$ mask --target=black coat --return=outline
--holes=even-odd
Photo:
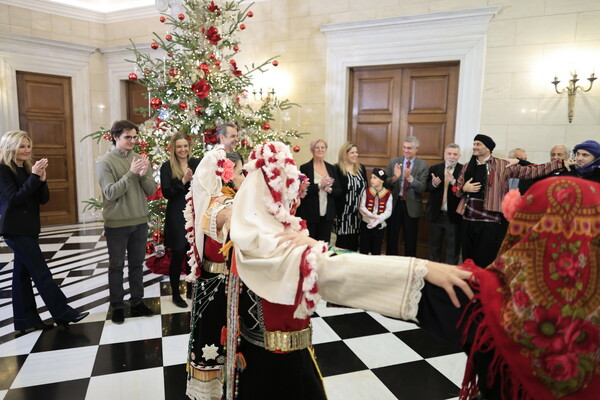
[[[165,215],[164,235],[165,241],[165,247],[176,249],[180,249],[186,247],[187,243],[185,225],[185,219],[183,214],[186,204],[185,198],[190,186],[190,182],[184,185],[181,179],[174,178],[172,174],[172,169],[169,161],[166,161],[161,167],[160,173],[161,183],[161,189],[164,197],[168,200]],[[194,172],[199,164],[200,160],[195,158],[188,159],[188,167]]]
[[[595,168],[590,174],[584,176],[578,173],[574,167],[575,166],[571,166],[571,170],[566,172],[566,169],[562,175],[578,177],[579,178],[593,181],[595,182],[600,183],[600,166],[599,168]]]
[[[32,236],[38,236],[40,232],[40,204],[46,204],[49,200],[49,190],[46,182],[40,181],[40,177],[35,174],[29,174],[25,169],[17,167],[17,175],[6,165],[0,163],[0,234],[5,235]]]
[[[430,167],[427,182],[427,189],[430,193],[425,214],[425,219],[430,222],[436,221],[440,214],[443,198],[443,193],[445,178],[445,163],[439,163]],[[452,185],[448,186],[447,200],[448,216],[451,222],[456,223],[460,223],[462,220],[462,216],[456,212],[460,199],[454,194]],[[454,169],[453,174],[454,177],[457,181],[461,172],[463,165],[458,162]],[[437,187],[433,187],[432,180],[432,173],[441,179],[441,183]]]
[[[300,166],[300,171],[307,176],[310,181],[310,185],[308,187],[306,196],[302,200],[300,205],[297,210],[296,215],[309,222],[318,222],[320,218],[319,211],[319,190],[318,186],[314,181],[314,169],[313,160]],[[336,200],[341,194],[341,189],[339,180],[334,165],[324,162],[329,176],[334,179],[331,192],[327,196],[327,207],[325,217],[327,221],[333,221],[336,217]]]
[[[344,175],[341,169],[337,163],[334,167],[336,175],[339,179],[341,191],[341,194],[337,197],[336,202],[336,208],[337,218],[341,219],[343,212],[346,199],[346,195],[348,191],[348,179],[347,175]],[[370,186],[367,176],[365,165],[359,164],[359,169],[358,173],[362,176],[366,183],[366,189]]]

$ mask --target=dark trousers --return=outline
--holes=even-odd
[[[123,277],[125,256],[127,252],[128,266],[128,278],[131,296],[131,305],[136,306],[142,302],[144,292],[143,279],[143,271],[142,267],[145,257],[148,227],[147,223],[137,225],[115,228],[105,227],[105,233],[109,257],[109,271],[108,275],[110,304],[115,309],[124,308],[123,297],[124,299]]]
[[[180,290],[179,286],[183,263],[186,258],[188,247],[182,247],[184,248],[171,249],[171,259],[169,267],[169,272],[170,284],[173,296],[180,295]],[[186,267],[186,272],[188,269]]]
[[[419,218],[414,218],[409,216],[406,205],[406,201],[399,199],[395,202],[391,217],[387,221],[387,226],[386,255],[399,255],[398,243],[400,230],[403,226],[404,230],[404,246],[405,248],[404,255],[415,257],[416,255],[417,239]]]
[[[491,264],[495,260],[503,240],[505,236],[508,224],[506,220],[499,222],[484,222],[463,220],[462,225],[461,244],[462,242],[462,255],[465,260],[471,257],[477,266],[484,268]]]
[[[364,254],[379,255],[381,254],[381,247],[383,243],[384,229],[380,229],[381,224],[376,227],[371,229],[367,228],[367,224],[361,221],[360,234],[360,253]]]
[[[352,251],[358,251],[359,247],[359,233],[354,234],[343,234],[337,235],[336,240],[335,246],[344,249]]]
[[[37,307],[31,281],[35,284],[38,292],[46,305],[54,320],[58,323],[71,321],[78,313],[68,305],[66,297],[55,282],[39,246],[38,237],[18,236],[5,237],[5,241],[14,253],[14,260],[12,286],[12,299],[15,330],[24,330],[41,324],[41,319],[37,311]]]
[[[435,222],[430,222],[429,237],[429,260],[437,262],[442,261],[441,257],[442,251],[442,246],[445,241],[446,249],[446,255],[445,262],[453,265],[457,265],[459,261],[460,251],[460,225],[451,222],[447,214],[441,213]]]
[[[328,243],[331,241],[331,234],[333,222],[327,220],[325,216],[321,216],[317,222],[307,222],[307,227],[309,231],[309,236],[316,240],[322,240]]]

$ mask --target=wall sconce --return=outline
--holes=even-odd
[[[574,105],[576,93],[578,89],[584,92],[588,92],[593,87],[593,82],[597,79],[594,73],[591,73],[590,77],[587,78],[590,83],[589,87],[585,90],[582,86],[576,85],[579,80],[576,71],[571,74],[572,78],[569,80],[569,84],[559,91],[557,86],[560,82],[557,76],[554,77],[554,81],[550,82],[555,86],[555,91],[559,94],[563,94],[566,90],[568,93],[568,115],[569,123],[571,123],[574,115]]]
[[[258,91],[255,87],[252,92],[255,101],[262,101],[267,103],[274,100],[275,98],[275,89],[271,88],[271,89],[268,88],[263,91],[262,87],[258,89]]]

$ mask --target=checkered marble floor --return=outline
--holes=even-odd
[[[12,252],[0,241],[0,400],[27,399],[61,400],[140,399],[148,400],[185,399],[185,363],[190,317],[190,312],[171,304],[168,278],[144,270],[145,302],[155,312],[155,316],[129,318],[121,325],[112,324],[108,310],[107,263],[108,257],[100,223],[43,228],[40,243],[54,277],[68,298],[71,305],[81,311],[90,311],[90,316],[66,330],[60,326],[45,332],[36,331],[17,338],[13,332],[11,298]],[[412,324],[387,318],[377,314],[356,309],[328,307],[321,302],[313,319],[315,352],[322,372],[329,400],[392,400],[396,399],[419,400],[456,399],[467,357],[456,346],[440,341]],[[50,315],[38,295],[38,306],[43,320],[49,319]]]

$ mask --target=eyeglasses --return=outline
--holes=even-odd
[[[138,137],[137,136],[133,136],[127,135],[128,136],[123,136],[124,139],[128,141],[133,140],[137,140]]]

